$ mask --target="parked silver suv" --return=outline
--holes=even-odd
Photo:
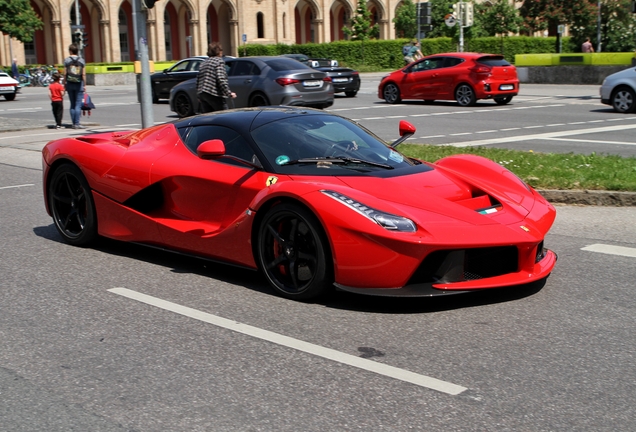
[[[633,66],[628,69],[612,74],[605,78],[600,89],[601,103],[611,105],[615,111],[622,113],[636,112],[636,67]]]

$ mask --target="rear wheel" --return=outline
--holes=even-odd
[[[180,91],[175,97],[174,102],[174,107],[175,111],[179,117],[186,117],[190,116],[194,114],[194,109],[193,104],[188,95]]]
[[[257,94],[252,95],[249,100],[249,107],[267,106],[270,105],[268,99],[264,94],[260,93],[255,93]]]
[[[328,261],[329,254],[327,250],[328,245],[319,222],[312,213],[299,205],[284,203],[271,208],[264,217],[259,228],[257,246],[257,258],[259,266],[276,292],[287,298],[301,300],[313,299],[327,292],[333,284],[332,269]]]
[[[513,96],[506,96],[504,97],[498,97],[494,98],[494,101],[499,105],[503,105],[507,104],[512,100]]]
[[[348,97],[355,97],[357,93],[357,91],[345,91],[345,95]]]
[[[16,95],[17,94],[14,93],[10,94],[5,94],[4,96],[7,101],[13,101],[15,99]]]
[[[61,165],[54,173],[49,185],[48,192],[49,207],[51,211],[56,229],[67,243],[79,246],[88,244],[97,237],[97,218],[92,193],[86,179],[79,168],[70,164]]]
[[[460,106],[470,106],[474,105],[476,101],[476,97],[474,92],[471,86],[467,84],[462,84],[455,90],[455,98]]]
[[[383,91],[383,95],[386,102],[390,104],[394,104],[401,101],[400,92],[399,88],[394,83],[389,83],[384,87]]]
[[[157,104],[159,102],[159,98],[154,90],[152,90],[152,102],[153,104]]]
[[[612,105],[615,111],[622,113],[626,113],[633,112],[636,108],[635,99],[636,101],[636,96],[634,90],[628,87],[619,87],[613,92],[611,99]]]

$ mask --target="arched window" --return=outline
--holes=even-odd
[[[119,40],[121,57],[121,61],[130,61],[131,59],[128,41],[128,27],[127,18],[125,12],[121,9],[120,9],[118,17]]]
[[[172,60],[172,39],[170,27],[170,15],[166,9],[164,12],[164,32],[165,42],[166,60]]]
[[[263,13],[258,11],[257,16],[257,37],[260,38],[264,38],[264,22]]]

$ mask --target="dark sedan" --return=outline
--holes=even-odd
[[[294,60],[278,56],[263,56],[259,57],[224,58],[228,75],[230,89],[238,96],[228,101],[229,108],[236,108],[275,105],[304,106],[318,108],[325,108],[331,106],[334,100],[334,92],[331,79],[327,74],[313,69]],[[179,84],[173,88],[170,94],[170,108],[181,117],[193,115],[198,111],[198,101],[196,91],[196,78]]]
[[[344,93],[348,97],[355,97],[360,87],[360,77],[358,72],[350,68],[340,67],[337,60],[322,58],[311,58],[303,54],[286,54],[282,56],[292,58],[314,69],[325,73],[331,78],[335,93]]]
[[[209,58],[205,56],[198,56],[184,59],[179,61],[169,68],[165,69],[161,72],[157,72],[151,75],[151,79],[152,97],[153,103],[157,103],[161,99],[169,99],[171,89],[178,83],[194,78],[198,75],[199,68],[202,62]]]

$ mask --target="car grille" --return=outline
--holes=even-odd
[[[427,256],[412,276],[408,284],[427,283],[445,283],[466,281],[498,276],[518,271],[518,249],[514,246],[478,248],[435,251]]]

